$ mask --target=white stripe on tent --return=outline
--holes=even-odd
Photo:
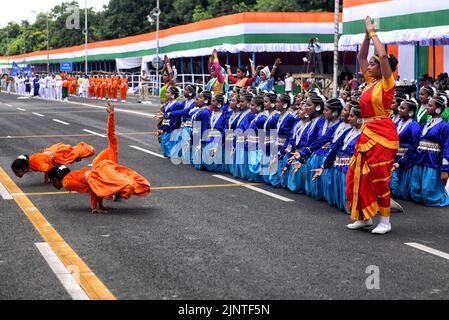
[[[386,2],[377,2],[370,4],[352,7],[343,10],[343,23],[351,21],[364,20],[368,12],[372,18],[387,17],[397,16],[417,13],[430,12],[449,9],[449,1],[445,0],[437,0],[413,1],[413,3],[409,0],[394,0]],[[382,26],[377,26],[381,29],[382,29]]]
[[[415,79],[415,73],[414,75],[415,65],[415,47],[412,45],[399,45],[398,48],[398,72],[401,81],[406,79],[410,83],[411,80]]]

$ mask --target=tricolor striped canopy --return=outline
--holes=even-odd
[[[313,37],[318,37],[324,51],[333,50],[334,13],[301,13],[297,12],[281,13],[250,12],[230,15],[162,30],[160,34],[160,42],[161,54],[167,54],[170,58],[203,56],[210,55],[214,48],[221,52],[296,52],[307,51],[309,40]],[[88,44],[88,61],[94,61],[141,57],[146,61],[150,61],[156,54],[156,32],[109,41],[92,43]],[[83,45],[49,51],[50,63],[69,62],[79,62],[84,61],[85,52]],[[47,64],[47,51],[42,51],[19,56],[9,57],[9,61],[24,62],[28,64]],[[6,63],[8,57],[0,57],[0,65]]]
[[[345,48],[352,47],[361,43],[365,34],[365,17],[368,15],[375,19],[378,29],[378,36],[383,43],[390,44],[409,44],[418,42],[422,45],[428,45],[433,43],[434,40],[436,44],[449,44],[449,0],[343,0],[343,34],[339,41],[340,48]]]

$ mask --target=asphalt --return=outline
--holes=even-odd
[[[78,194],[34,195],[29,198],[65,240],[118,299],[153,299],[160,300],[195,299],[346,299],[447,299],[449,295],[449,260],[405,245],[411,241],[448,253],[449,208],[429,208],[409,202],[400,202],[407,212],[392,215],[393,231],[385,236],[375,236],[366,231],[351,231],[344,228],[350,217],[325,203],[268,186],[257,187],[294,200],[285,202],[243,187],[231,187],[183,188],[153,191],[149,197],[132,199],[112,204],[118,208],[107,215],[92,215],[89,211],[89,196]],[[84,129],[106,134],[107,113],[99,107],[105,102],[73,98],[72,103],[52,102],[36,99],[20,99],[1,93],[0,98],[0,165],[25,193],[53,192],[52,187],[43,184],[43,175],[35,173],[19,179],[10,171],[10,164],[20,154],[37,152],[55,143],[62,142],[74,145],[82,141],[92,144],[99,151],[107,146],[107,139],[86,133]],[[33,244],[44,241],[14,201],[0,199],[0,299],[71,299]],[[152,116],[160,109],[155,98],[151,104],[138,104],[132,97],[127,104],[116,103],[116,122],[119,135],[119,161],[148,178],[154,188],[162,187],[229,184],[207,172],[200,172],[187,165],[175,165],[168,161],[129,147],[133,145],[158,153],[160,149],[155,136],[156,124]],[[380,289],[366,289],[367,269],[371,265],[380,269]],[[74,169],[86,166],[91,162],[87,159],[70,167]],[[51,119],[57,119],[71,124],[64,125]]]

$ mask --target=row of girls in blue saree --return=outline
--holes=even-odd
[[[188,85],[183,92],[177,87],[170,87],[167,93],[167,102],[158,117],[162,120],[161,148],[164,155],[176,163],[193,164],[197,169],[230,174],[238,178],[253,182],[264,182],[273,186],[287,188],[292,192],[306,194],[318,200],[324,200],[346,212],[346,172],[351,161],[363,122],[359,103],[338,98],[327,99],[316,91],[308,92],[302,101],[293,101],[290,95],[267,93],[261,95],[252,93],[250,89],[242,94],[233,93],[228,100],[221,95],[215,95],[209,91],[198,93],[194,86]],[[401,102],[401,118],[396,124],[401,138],[401,148],[394,166],[395,170],[391,184],[393,194],[398,197],[408,199],[431,206],[449,205],[449,198],[444,188],[443,179],[448,170],[449,149],[448,145],[449,125],[438,120],[419,126],[413,144],[401,134],[410,123],[414,123],[413,116],[407,118],[416,108],[416,102],[408,99]],[[438,119],[436,112],[445,108],[445,103],[437,95],[430,104],[428,112]],[[410,192],[406,197],[397,191],[404,185],[410,185]],[[408,170],[412,182],[405,182],[403,172]],[[182,93],[185,99],[181,102],[177,99]],[[402,156],[402,152],[408,142],[407,150]],[[433,190],[432,195],[427,190]]]

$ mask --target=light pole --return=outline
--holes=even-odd
[[[155,15],[157,19],[157,23],[156,21],[157,27],[157,45],[156,49],[157,63],[156,73],[157,85],[157,91],[159,95],[160,85],[159,76],[159,72],[160,64],[159,66],[160,57],[159,59],[160,45],[160,13],[161,15],[160,6],[160,2],[161,1],[157,0],[157,4],[155,9],[153,11],[153,15]]]
[[[51,72],[50,71],[49,54],[49,12],[46,12],[46,41],[47,59],[47,73]],[[39,13],[33,10],[30,12],[34,13],[39,14]]]
[[[87,76],[88,72],[88,25],[87,4],[87,0],[85,0],[85,27],[84,31],[85,37],[85,73]]]
[[[339,12],[340,2],[339,0],[335,0],[335,20],[334,41],[334,53],[333,84],[334,82],[333,89],[333,97],[337,97],[338,73],[338,66],[339,60],[338,62],[339,54],[338,48],[339,34]]]

